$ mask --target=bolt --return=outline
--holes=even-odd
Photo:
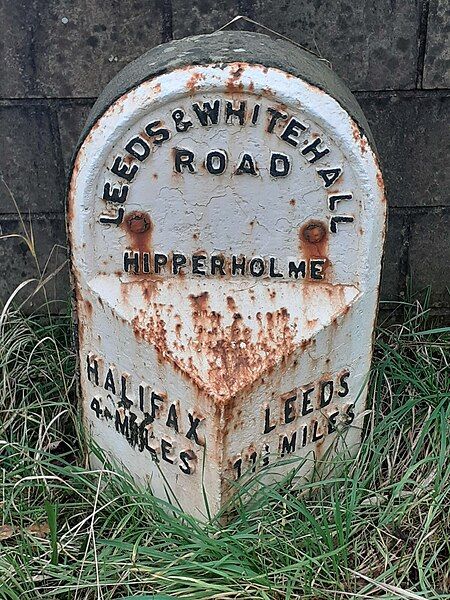
[[[319,222],[313,222],[306,226],[303,231],[303,236],[305,240],[309,243],[317,244],[322,241],[326,234],[326,230],[323,224]]]
[[[149,229],[150,225],[149,219],[144,214],[140,213],[136,213],[128,219],[128,226],[130,230],[134,233],[143,233]]]

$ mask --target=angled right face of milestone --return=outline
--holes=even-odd
[[[293,468],[284,458],[305,458],[299,475],[308,475],[316,462],[345,446],[355,449],[360,437],[377,301],[385,216],[384,188],[370,133],[358,104],[344,85],[322,62],[291,44],[256,34],[239,32],[189,38],[152,50],[110,85],[94,107],[74,161],[68,199],[68,220],[77,308],[81,386],[85,421],[95,442],[158,496],[178,500],[186,511],[201,517],[216,513],[229,498],[235,482],[255,472],[266,473],[267,483]]]

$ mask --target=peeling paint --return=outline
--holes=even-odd
[[[227,483],[259,468],[270,458],[271,471],[283,475],[276,462],[285,453],[322,460],[337,438],[329,421],[352,422],[346,441],[357,445],[364,406],[364,378],[370,366],[371,340],[376,306],[385,212],[385,189],[377,161],[367,139],[344,109],[326,92],[280,70],[241,62],[183,67],[142,82],[113,103],[93,125],[75,159],[68,195],[68,219],[77,305],[81,387],[85,419],[95,440],[129,469],[140,483],[150,480],[156,495],[164,496],[167,482],[177,491],[187,512],[205,515],[201,491],[204,481],[212,512],[216,512],[231,493]],[[122,175],[112,167],[117,155]],[[231,99],[232,118],[226,121]],[[283,114],[269,125],[275,112]]]

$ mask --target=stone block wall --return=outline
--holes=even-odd
[[[450,7],[446,0],[281,0],[275,2],[267,0],[191,0],[187,2],[179,0],[0,0],[0,56],[0,233],[6,235],[22,231],[15,204],[17,204],[27,225],[31,223],[39,267],[49,273],[65,259],[64,188],[70,157],[87,114],[102,88],[123,66],[153,46],[174,38],[214,31],[240,13],[310,49],[326,59],[353,90],[367,116],[377,142],[388,190],[389,224],[382,287],[382,300],[388,302],[403,298],[409,288],[419,290],[431,284],[433,310],[447,319],[450,315],[450,261],[449,136],[448,132],[450,71],[449,40]],[[23,239],[14,237],[0,240],[0,305],[23,279],[37,276],[36,261]],[[56,313],[59,300],[69,297],[67,270],[64,266],[46,290]]]

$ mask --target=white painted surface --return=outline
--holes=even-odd
[[[345,437],[350,447],[358,442],[365,401],[364,387],[370,363],[384,229],[385,205],[381,174],[367,141],[340,105],[324,92],[281,71],[238,63],[224,67],[209,66],[180,69],[143,83],[114,103],[92,129],[78,153],[69,195],[69,223],[80,327],[81,384],[85,417],[95,441],[141,480],[149,480],[156,494],[164,497],[169,486],[186,511],[204,516],[203,477],[211,512],[215,513],[228,495],[228,480],[237,476],[241,459],[243,472],[269,453],[272,466],[296,431],[296,456],[320,457],[336,439],[335,433],[327,434],[329,416],[340,410],[339,422],[354,403],[356,416]],[[125,144],[137,134],[147,141],[152,150],[146,161],[130,160],[139,167],[123,205],[103,201],[104,182],[128,184],[110,170],[116,156],[126,156]],[[151,391],[165,399],[153,423],[148,425],[148,445],[154,447],[159,463],[152,462],[152,452],[134,443],[130,419],[139,424],[145,418],[139,404],[139,385],[145,383],[144,413],[150,411]],[[168,265],[159,275],[123,272],[123,252],[148,252],[150,264],[155,253],[168,255]],[[304,260],[326,261],[322,280],[288,278],[288,263]],[[225,102],[245,101],[248,114],[260,104],[258,123],[224,124]],[[264,276],[230,274],[231,255],[262,258],[267,266]],[[219,124],[202,127],[191,105],[221,101]],[[212,175],[202,162],[210,150],[226,151],[229,165],[222,175]],[[286,177],[272,178],[269,168],[272,153],[288,154],[292,168]],[[319,135],[330,152],[312,165],[300,151]],[[174,171],[175,148],[195,152],[195,173]],[[305,125],[296,148],[279,137],[292,116]],[[170,131],[170,138],[157,146],[143,133],[147,124],[156,121]],[[304,227],[316,222],[327,235],[318,245],[306,242]],[[187,132],[176,132],[172,112],[182,108],[193,125]],[[255,160],[257,175],[235,173],[244,152]],[[340,167],[342,174],[328,189],[317,170]],[[145,233],[130,232],[130,218],[137,213],[151,224]],[[173,252],[187,257],[183,277],[170,271]],[[268,133],[269,108],[280,110],[289,116]],[[118,391],[123,373],[127,374],[127,394],[133,405],[121,408]],[[99,385],[87,379],[86,356],[97,359]],[[192,273],[192,256],[204,255],[206,276]],[[330,404],[320,409],[320,385],[329,390],[333,380],[334,390]],[[98,222],[101,215],[117,216],[124,209],[123,223],[119,227]],[[210,273],[211,257],[224,257],[225,275]],[[311,413],[301,416],[302,394],[310,389]],[[104,381],[110,365],[117,393],[104,389]],[[329,229],[334,216],[352,216],[353,222],[338,223],[336,233]],[[194,435],[188,440],[189,416],[202,420]],[[330,210],[329,195],[353,195]],[[267,272],[271,256],[283,278],[270,277]],[[313,443],[314,428],[324,438]],[[307,428],[306,446],[302,447],[303,426]],[[285,407],[293,421],[284,424]],[[129,442],[124,435],[128,415]],[[114,419],[104,418],[106,406]],[[302,472],[312,468],[310,459]]]

